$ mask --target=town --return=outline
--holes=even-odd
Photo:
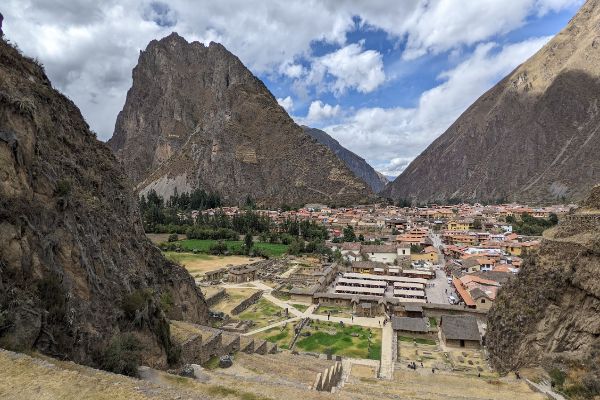
[[[518,204],[496,205],[464,204],[421,207],[401,207],[384,204],[339,208],[310,204],[296,210],[256,210],[250,211],[271,220],[271,229],[277,232],[288,221],[308,221],[326,229],[328,238],[324,242],[330,256],[316,253],[293,255],[284,253],[268,259],[254,258],[237,258],[225,254],[199,263],[194,261],[194,256],[211,257],[193,248],[193,240],[184,248],[165,244],[190,271],[203,291],[211,310],[211,326],[205,328],[173,321],[172,330],[180,333],[182,352],[190,363],[229,367],[238,352],[268,354],[281,352],[320,357],[333,362],[331,369],[317,374],[311,386],[314,390],[336,391],[350,379],[353,370],[366,369],[369,377],[393,380],[396,372],[419,370],[431,373],[457,372],[468,376],[489,378],[497,376],[487,362],[485,349],[486,315],[502,285],[518,273],[528,253],[534,253],[539,246],[541,237],[536,231],[538,223],[545,228],[554,224],[576,206],[567,205],[533,208]],[[190,212],[193,219],[221,214],[234,218],[249,211],[238,206]],[[165,235],[150,235],[155,240],[165,239]],[[257,236],[253,238],[260,245],[261,238]]]

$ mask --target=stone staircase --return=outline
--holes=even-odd
[[[264,340],[225,331],[207,326],[199,325],[181,321],[172,320],[170,325],[172,341],[181,346],[181,358],[182,362],[187,363],[204,364],[213,357],[226,355],[240,351],[247,353],[268,354],[272,354],[277,352],[277,345]]]

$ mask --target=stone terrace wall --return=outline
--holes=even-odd
[[[239,314],[245,310],[251,305],[255,303],[259,300],[262,295],[263,291],[260,291],[253,294],[248,298],[244,300],[239,304],[232,309],[231,312],[232,315],[236,315]]]
[[[337,386],[340,382],[342,375],[342,362],[336,362],[336,363],[322,372],[317,374],[315,381],[312,387],[313,390],[331,392],[333,388]]]
[[[206,297],[205,299],[208,306],[211,307],[218,303],[224,296],[225,298],[226,293],[225,289],[220,289],[220,290],[209,297]]]

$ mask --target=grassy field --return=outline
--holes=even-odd
[[[341,326],[337,323],[333,323],[322,321],[312,321],[309,327],[304,329],[303,332],[309,332],[310,336],[301,339],[295,344],[300,350],[321,353],[329,353],[342,356],[357,358],[380,359],[381,355],[381,330],[364,328],[359,326]],[[369,348],[369,336],[371,334],[371,345]]]
[[[423,338],[407,336],[401,336],[401,335],[397,337],[399,341],[411,343],[416,342],[417,344],[430,345],[436,345],[436,341],[432,339]]]
[[[196,277],[202,276],[205,272],[219,269],[228,265],[240,265],[250,263],[253,259],[246,256],[217,256],[200,253],[197,254],[184,252],[164,252],[166,257],[182,265],[187,269],[189,273]]]
[[[217,240],[207,240],[188,239],[184,240],[181,240],[177,242],[183,248],[190,251],[208,252],[211,246],[217,242]],[[279,257],[286,253],[288,249],[288,245],[257,242],[253,245],[257,248],[262,250],[271,257]],[[238,250],[242,248],[243,241],[224,241],[230,251]]]
[[[288,349],[293,337],[293,323],[287,323],[283,326],[278,326],[259,333],[253,336],[258,337],[273,343],[277,344],[278,348],[283,349]]]
[[[263,327],[273,323],[287,319],[285,316],[285,310],[262,298],[258,302],[252,305],[247,309],[236,317],[242,320],[249,320],[254,322],[254,329]]]
[[[328,306],[320,306],[316,312],[316,314],[324,315],[328,315],[328,313],[331,313],[331,316],[343,318],[350,318],[352,315],[352,309],[348,307]]]
[[[303,304],[293,303],[295,304],[291,304],[294,308],[301,312],[305,312],[309,307],[309,305]]]

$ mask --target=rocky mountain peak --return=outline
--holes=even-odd
[[[241,202],[249,196],[262,204],[302,203],[315,201],[331,203],[357,202],[366,199],[370,192],[365,183],[359,179],[326,147],[315,142],[293,121],[262,82],[245,67],[240,60],[220,44],[212,43],[207,47],[197,42],[189,43],[175,33],[151,43],[140,55],[138,64],[133,71],[133,84],[128,93],[125,106],[118,116],[113,137],[109,140],[109,144],[141,192],[152,189],[167,197],[176,190],[180,193],[199,187],[220,193],[229,203]]]

